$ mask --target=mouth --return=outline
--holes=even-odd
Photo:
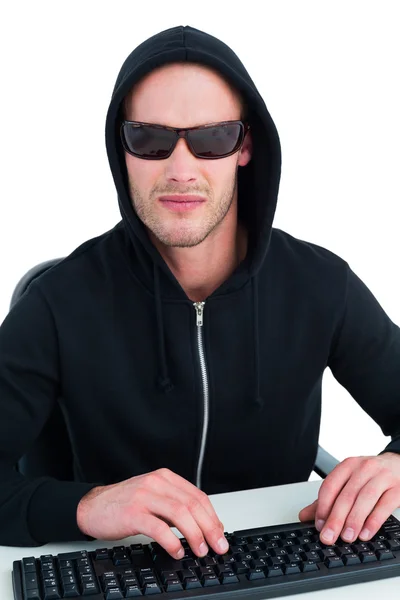
[[[162,196],[158,199],[164,207],[171,210],[176,212],[180,212],[189,210],[193,210],[201,205],[206,202],[206,198],[196,195],[169,195],[167,196]]]

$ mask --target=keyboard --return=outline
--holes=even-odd
[[[51,600],[63,598],[87,598],[93,600],[110,600],[158,595],[166,600],[232,598],[236,600],[259,600],[396,576],[400,576],[400,523],[392,514],[369,542],[356,541],[350,544],[338,539],[336,544],[326,545],[321,542],[313,522],[289,524],[225,533],[229,546],[228,552],[221,556],[210,549],[205,557],[199,558],[192,552],[186,538],[181,539],[186,555],[180,560],[175,560],[156,542],[72,552],[26,557],[13,563],[12,579],[15,600]]]

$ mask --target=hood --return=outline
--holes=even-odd
[[[240,91],[246,101],[253,142],[253,155],[248,165],[238,168],[238,215],[248,229],[248,250],[246,258],[226,282],[215,291],[213,295],[228,293],[243,286],[248,280],[256,275],[266,256],[268,250],[277,200],[281,168],[281,153],[278,133],[264,102],[250,76],[236,54],[224,43],[211,35],[190,26],[177,26],[161,32],[149,38],[133,50],[122,65],[116,81],[107,115],[106,126],[106,144],[109,162],[118,195],[119,206],[124,226],[135,249],[135,256],[141,264],[141,277],[153,293],[155,286],[154,271],[160,271],[160,287],[162,296],[187,299],[181,287],[158,251],[151,242],[144,226],[133,209],[130,197],[124,154],[119,135],[119,127],[122,116],[122,101],[137,81],[155,68],[174,61],[196,62],[216,69]]]

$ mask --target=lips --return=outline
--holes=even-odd
[[[170,195],[166,196],[162,196],[158,199],[161,201],[178,202],[204,202],[206,198],[196,195]]]
[[[161,196],[159,199],[162,204],[162,206],[168,210],[175,212],[179,212],[192,211],[201,206],[206,200],[204,197],[196,195],[169,195],[167,196]]]

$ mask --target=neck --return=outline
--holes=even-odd
[[[194,302],[203,301],[215,291],[234,271],[246,256],[247,248],[247,233],[244,227],[238,223],[236,213],[229,223],[223,222],[199,245],[187,248],[168,247],[164,245],[149,231],[150,238],[187,295]]]

